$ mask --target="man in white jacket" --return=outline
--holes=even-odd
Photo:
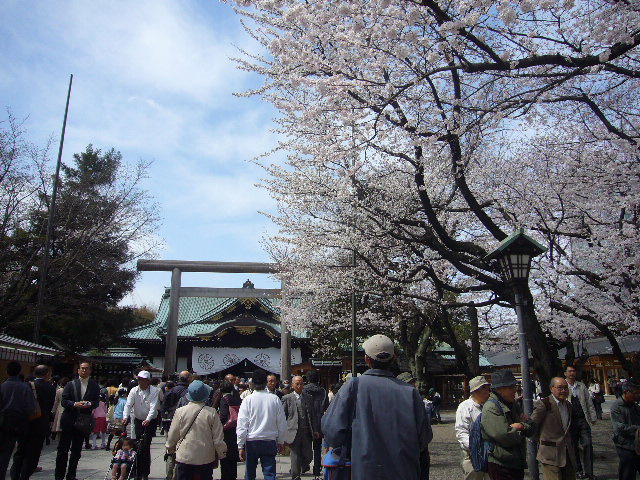
[[[258,461],[262,463],[262,469],[265,480],[276,480],[276,463],[275,456],[283,447],[287,426],[283,405],[279,398],[266,390],[267,378],[266,371],[258,370],[253,373],[254,393],[243,400],[239,410],[236,431],[238,448],[241,461],[246,461],[246,480],[255,480]]]
[[[463,452],[462,468],[464,480],[489,480],[488,474],[474,471],[470,456],[469,438],[472,424],[477,419],[481,412],[483,404],[488,400],[490,393],[490,385],[483,376],[476,376],[469,383],[470,397],[459,404],[456,414],[455,431],[456,437],[462,448]]]
[[[139,443],[139,449],[137,457],[136,470],[136,479],[147,480],[149,476],[151,460],[150,449],[151,442],[157,427],[157,415],[159,404],[159,389],[151,384],[150,372],[143,370],[137,374],[138,385],[130,391],[124,408],[123,417],[123,426],[127,424],[131,416],[134,418],[134,427],[136,439]]]

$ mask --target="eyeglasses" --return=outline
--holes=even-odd
[[[551,387],[556,389],[559,390],[569,390],[569,387],[567,386],[553,386],[555,387]]]

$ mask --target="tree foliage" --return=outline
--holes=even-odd
[[[84,152],[74,155],[71,164],[62,164],[54,221],[54,235],[52,239],[41,330],[42,334],[58,338],[72,349],[110,346],[118,341],[126,329],[140,321],[133,308],[119,308],[118,303],[133,289],[137,275],[134,264],[135,259],[152,253],[158,242],[153,235],[158,225],[157,207],[140,185],[148,165],[142,161],[133,168],[124,164],[120,153],[112,149],[104,152],[89,145]],[[4,139],[14,139],[3,143],[0,157],[6,162],[13,161],[14,170],[28,172],[20,176],[5,176],[0,183],[4,202],[9,205],[14,197],[23,200],[6,214],[6,226],[2,233],[3,251],[0,261],[0,326],[8,333],[25,338],[31,338],[36,310],[37,294],[49,205],[51,185],[45,151],[33,161],[35,149],[25,141],[12,119],[2,133]]]
[[[246,95],[259,94],[279,108],[280,149],[288,154],[286,163],[267,166],[269,176],[264,183],[280,206],[273,218],[281,232],[269,241],[273,256],[289,270],[288,284],[303,300],[288,313],[294,322],[305,323],[319,303],[332,298],[347,286],[377,296],[382,306],[361,312],[361,322],[384,326],[394,312],[402,312],[409,298],[417,312],[434,306],[445,311],[474,304],[490,333],[507,335],[504,307],[513,305],[513,293],[484,257],[515,228],[524,226],[550,247],[548,253],[537,262],[527,300],[525,325],[536,368],[544,384],[560,370],[555,339],[593,334],[597,327],[584,316],[592,316],[606,332],[629,333],[638,331],[638,206],[639,76],[640,11],[636,2],[456,0],[452,2],[393,0],[343,2],[260,0],[236,4],[248,30],[264,46],[264,56],[245,54],[238,59],[240,67],[263,75],[264,86]],[[356,268],[335,268],[348,251],[356,251]]]

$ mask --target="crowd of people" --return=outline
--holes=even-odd
[[[592,434],[592,427],[602,416],[600,396],[602,392],[595,380],[588,386],[577,379],[576,369],[568,364],[562,377],[553,378],[549,386],[551,395],[535,400],[532,414],[527,416],[523,414],[522,399],[518,397],[518,382],[510,369],[492,373],[491,384],[482,376],[470,380],[470,396],[457,407],[455,429],[463,453],[462,466],[465,480],[522,480],[527,467],[526,438],[533,438],[537,446],[537,457],[544,480],[595,479]],[[640,410],[637,404],[640,399],[640,384],[630,380],[623,383],[621,397],[611,406],[611,421],[613,429],[613,441],[619,458],[618,479],[623,480],[635,480],[640,471]],[[479,461],[473,461],[484,453],[486,457],[485,469]],[[481,434],[474,436],[474,429]]]
[[[90,363],[81,363],[75,379],[51,377],[49,367],[40,364],[33,371],[33,378],[23,378],[17,361],[7,364],[8,379],[0,386],[0,480],[4,479],[13,456],[9,473],[12,480],[29,479],[37,470],[43,444],[58,439],[54,480],[74,480],[83,449],[105,449],[113,451],[109,471],[112,479],[148,479],[151,465],[151,442],[158,432],[165,437],[166,480],[212,480],[214,469],[219,466],[222,480],[237,480],[239,462],[244,462],[247,480],[255,480],[259,463],[265,480],[276,479],[276,455],[286,451],[290,458],[290,478],[296,480],[308,472],[318,478],[324,469],[336,474],[348,472],[352,480],[391,479],[428,480],[430,463],[429,444],[433,437],[431,424],[440,421],[441,396],[431,388],[424,399],[416,388],[416,379],[406,372],[394,377],[396,353],[393,342],[385,335],[375,335],[362,344],[368,369],[364,374],[333,386],[326,391],[316,370],[280,383],[275,375],[257,369],[246,382],[230,374],[220,381],[208,381],[185,370],[174,379],[155,379],[144,369],[133,378],[95,381]],[[563,376],[551,379],[549,396],[535,399],[532,415],[524,416],[519,382],[509,369],[493,372],[490,383],[483,375],[469,381],[469,398],[458,404],[454,432],[462,450],[462,477],[466,480],[522,480],[527,466],[526,442],[529,437],[537,443],[537,457],[544,480],[594,479],[592,427],[602,417],[601,386],[596,382],[583,383],[577,379],[576,369],[568,364]],[[640,385],[631,379],[620,383],[620,395],[610,409],[614,441],[619,460],[619,479],[633,480],[640,471]]]

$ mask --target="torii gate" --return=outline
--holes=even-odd
[[[165,341],[164,373],[168,375],[174,374],[176,369],[178,320],[179,316],[179,298],[192,296],[220,298],[277,298],[282,296],[282,288],[278,289],[215,288],[189,287],[181,287],[181,272],[219,273],[254,273],[267,274],[280,272],[275,263],[241,262],[192,261],[170,260],[137,260],[137,271],[172,271],[169,307],[169,321]],[[281,379],[289,379],[291,371],[291,342],[290,333],[281,317]]]

